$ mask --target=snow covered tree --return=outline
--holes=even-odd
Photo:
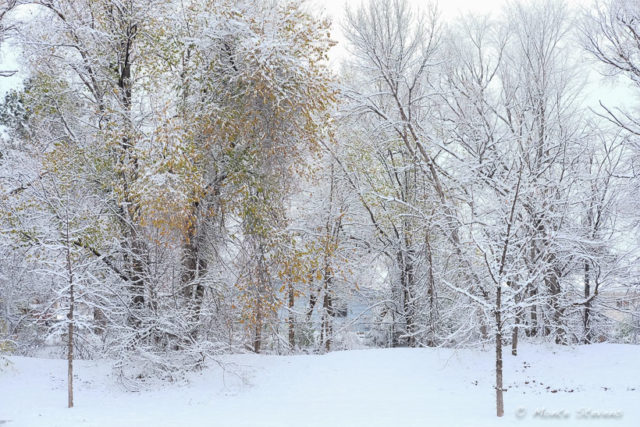
[[[292,187],[289,179],[305,171],[307,157],[317,150],[327,122],[327,112],[333,100],[332,78],[326,66],[326,54],[332,43],[328,37],[327,22],[314,19],[296,3],[265,5],[254,2],[242,2],[224,7],[211,7],[207,4],[191,4],[187,10],[187,22],[183,23],[185,42],[177,42],[181,81],[176,89],[182,97],[178,107],[190,113],[186,125],[200,129],[194,140],[196,157],[200,163],[200,187],[194,192],[195,206],[208,205],[208,210],[194,210],[194,224],[205,224],[212,212],[223,227],[227,225],[221,218],[225,214],[242,228],[241,233],[234,233],[237,243],[249,257],[244,260],[260,261],[251,267],[239,259],[252,279],[245,283],[238,283],[254,313],[249,317],[255,324],[253,348],[258,349],[262,327],[262,318],[279,306],[274,290],[274,274],[279,269],[268,260],[283,242],[282,236],[287,220],[284,210]],[[205,226],[199,229],[199,244],[185,252],[186,260],[195,258],[205,242],[215,241],[222,228]],[[198,30],[198,41],[194,43],[188,33]],[[201,16],[210,16],[204,22]]]
[[[344,32],[350,53],[337,79],[328,66],[330,22],[314,16],[301,1],[263,2],[256,0],[13,0],[0,3],[0,21],[21,51],[25,82],[0,101],[0,193],[2,197],[0,255],[0,348],[33,355],[51,330],[65,340],[71,373],[73,359],[105,351],[125,379],[152,375],[173,379],[224,351],[284,352],[327,351],[349,347],[349,329],[362,326],[355,338],[386,346],[490,346],[495,349],[496,413],[504,415],[503,346],[510,344],[513,357],[523,337],[563,344],[637,337],[637,313],[619,294],[638,287],[634,263],[637,250],[637,154],[640,125],[634,111],[605,105],[593,115],[584,105],[589,95],[573,39],[574,13],[562,0],[512,2],[497,17],[462,16],[445,23],[435,6],[413,7],[408,0],[371,0],[347,12]],[[638,86],[638,8],[633,2],[613,0],[586,11],[582,30],[585,46],[609,73],[625,76]],[[612,320],[612,308],[632,319]]]
[[[601,251],[600,255],[596,257],[585,255],[584,274],[584,297],[582,301],[583,313],[584,340],[589,341],[594,338],[589,323],[593,303],[598,304],[598,299],[611,299],[596,292],[604,282],[625,284],[617,287],[620,294],[625,286],[633,297],[636,293],[637,281],[628,274],[634,275],[629,268],[633,249],[627,250],[621,248],[637,248],[636,242],[625,241],[616,231],[623,229],[637,240],[637,201],[633,195],[637,193],[638,185],[637,167],[640,126],[635,107],[640,79],[640,7],[636,2],[623,0],[596,1],[591,7],[584,10],[580,27],[583,45],[587,52],[600,63],[599,69],[605,76],[616,77],[628,87],[630,96],[626,101],[627,106],[604,103],[600,100],[600,109],[596,110],[597,117],[617,129],[621,134],[612,133],[605,128],[604,134],[596,136],[588,167],[593,172],[585,186],[591,189],[591,197],[586,198],[585,223],[590,231],[585,238],[585,244],[578,249],[583,252]],[[629,304],[603,301],[599,303],[609,307]],[[639,313],[627,311],[623,315],[637,320]],[[626,325],[626,329],[635,329],[638,325]],[[607,260],[601,264],[597,262]]]
[[[345,30],[353,55],[345,69],[347,84],[343,92],[343,111],[346,118],[344,143],[351,147],[345,158],[345,172],[355,176],[348,182],[359,196],[374,229],[379,250],[388,258],[390,268],[392,305],[387,308],[390,313],[398,313],[402,337],[411,346],[438,341],[436,329],[437,308],[433,302],[439,280],[435,248],[453,247],[456,254],[460,254],[455,209],[449,198],[450,193],[443,179],[448,173],[434,160],[443,153],[438,144],[440,136],[433,113],[436,87],[443,58],[441,50],[442,28],[436,7],[430,7],[425,14],[414,11],[406,1],[372,1],[349,13]],[[420,325],[425,318],[430,319],[427,329]]]
[[[30,123],[36,128],[43,126],[30,138],[24,139],[20,148],[7,151],[5,161],[12,167],[21,166],[21,173],[3,179],[3,233],[12,240],[11,249],[22,253],[28,268],[39,278],[40,287],[33,290],[40,303],[30,311],[28,321],[34,322],[39,329],[44,329],[45,335],[56,340],[64,337],[68,364],[68,406],[73,407],[73,362],[79,352],[81,357],[92,357],[99,352],[106,336],[107,319],[117,315],[112,304],[113,290],[107,285],[110,281],[110,272],[104,262],[96,254],[109,238],[106,208],[84,183],[86,178],[82,158],[89,154],[85,147],[65,139],[58,129],[35,122]],[[50,139],[46,141],[38,138],[45,129]],[[68,98],[58,97],[59,104],[69,102]]]
[[[32,2],[36,15],[17,25],[31,78],[27,94],[32,102],[27,108],[29,116],[11,119],[15,136],[44,144],[46,129],[54,129],[56,137],[72,146],[85,148],[85,155],[77,159],[89,191],[108,206],[107,215],[112,238],[106,247],[92,246],[88,239],[81,244],[120,280],[128,302],[126,322],[112,326],[123,336],[113,352],[125,360],[136,354],[165,366],[157,371],[167,373],[181,369],[167,357],[157,357],[159,352],[176,352],[196,363],[217,348],[218,320],[233,318],[231,309],[222,314],[217,310],[222,302],[230,309],[235,273],[224,268],[233,260],[233,239],[243,244],[264,233],[248,226],[239,234],[228,233],[228,227],[251,223],[275,225],[262,237],[278,250],[287,215],[279,227],[271,220],[274,212],[284,212],[289,193],[288,180],[307,169],[306,159],[316,151],[328,123],[328,112],[334,96],[331,74],[326,67],[326,54],[331,44],[326,21],[315,19],[296,2],[266,5],[254,1],[234,3],[101,1],[80,3],[60,0],[51,2]],[[19,126],[30,125],[35,135],[18,135]],[[263,196],[268,203],[258,209],[250,208]],[[175,30],[167,31],[166,22],[175,23]]]

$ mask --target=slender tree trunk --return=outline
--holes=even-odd
[[[527,330],[527,336],[533,337],[538,334],[538,327],[537,304],[533,304],[530,309],[530,326]],[[529,291],[529,296],[531,300],[535,301],[538,291],[534,284],[532,284]]]
[[[583,316],[584,342],[586,344],[591,342],[592,338],[590,322],[591,306],[591,282],[590,265],[589,260],[584,260],[584,297],[585,299]],[[599,220],[594,227],[594,200],[592,196],[585,215],[586,225],[590,231],[591,237],[595,240],[597,233]],[[596,188],[592,187],[592,194],[596,194]],[[590,168],[593,164],[593,158],[590,158]]]
[[[73,272],[71,256],[71,244],[69,236],[69,225],[67,221],[66,228],[66,252],[67,270],[69,285],[69,308],[67,316],[68,318],[68,332],[67,351],[68,373],[68,408],[72,408],[74,406],[73,385],[73,360],[74,356],[73,351],[74,325],[74,314],[75,300],[74,289]]]
[[[587,301],[585,302],[584,307],[583,322],[584,334],[584,343],[586,344],[591,342],[590,317],[591,306],[591,302],[588,298],[591,296],[590,283],[590,266],[587,260],[584,264],[584,296]]]
[[[325,351],[329,352],[331,350],[332,340],[332,327],[333,307],[333,303],[331,295],[331,284],[332,278],[331,273],[328,268],[325,271],[325,279],[323,303],[323,308],[321,332],[321,341],[325,347]]]
[[[289,310],[288,319],[288,337],[290,348],[293,350],[295,347],[295,317],[294,313],[295,295],[293,284],[290,282],[288,286],[288,306]]]
[[[496,330],[495,342],[496,348],[496,402],[497,416],[501,418],[504,414],[503,385],[503,370],[502,347],[502,335],[501,302],[501,287],[498,283],[496,298],[495,316]]]
[[[520,314],[519,311],[516,315],[515,321],[515,325],[513,329],[512,336],[512,354],[513,356],[517,356],[518,341],[518,337],[520,320]]]
[[[261,350],[262,334],[262,312],[261,303],[262,302],[258,301],[256,307],[256,321],[254,333],[254,352],[259,354]]]
[[[124,131],[121,141],[118,162],[120,184],[122,185],[123,199],[118,206],[120,213],[120,222],[125,239],[124,246],[129,253],[125,253],[124,259],[129,280],[129,287],[131,295],[130,304],[130,314],[127,323],[137,330],[142,326],[139,316],[145,305],[145,295],[147,276],[145,266],[146,249],[138,234],[137,223],[140,208],[140,204],[133,198],[130,188],[137,178],[138,170],[137,156],[132,148],[134,144],[134,133],[131,118],[133,87],[133,82],[131,74],[133,58],[132,54],[134,40],[137,34],[137,25],[131,22],[125,22],[126,17],[111,15],[112,19],[119,24],[126,25],[126,32],[120,42],[120,47],[117,57],[118,61],[115,70],[118,74],[118,93],[123,113]]]
[[[136,234],[132,230],[129,238],[133,240],[132,244],[125,243],[125,247],[131,252],[125,255],[124,260],[127,265],[127,276],[131,279],[129,280],[130,302],[130,308],[127,323],[135,329],[138,329],[143,325],[139,316],[144,309],[146,301],[145,295],[146,285],[145,277],[146,277],[143,259],[145,257],[143,243],[136,237],[132,237]],[[124,225],[129,228],[129,223]]]
[[[309,303],[306,314],[306,320],[308,324],[310,322],[312,317],[313,311],[317,302],[317,296],[312,290],[309,296]]]
[[[481,324],[480,328],[479,328],[481,336],[483,341],[487,340],[489,336],[488,334],[487,327],[485,324]]]
[[[495,339],[496,349],[496,408],[498,417],[502,417],[504,413],[503,386],[503,366],[502,343],[502,279],[507,261],[507,256],[512,227],[514,219],[515,210],[518,199],[522,174],[522,169],[521,167],[511,210],[509,220],[507,225],[505,241],[500,262],[499,279],[496,283],[495,318],[496,335]]]
[[[269,312],[268,303],[265,302],[265,298],[268,298],[270,283],[267,267],[265,264],[265,249],[262,241],[260,239],[257,249],[258,253],[257,270],[257,280],[255,292],[256,299],[255,302],[255,311],[256,309],[254,336],[254,352],[259,354],[261,350],[263,323],[265,319],[265,315],[268,316]],[[264,302],[267,307],[262,307]]]
[[[554,266],[548,277],[545,281],[551,295],[551,304],[554,334],[555,335],[554,339],[556,344],[566,344],[566,332],[563,323],[563,310],[560,305],[561,304],[560,299],[561,290],[559,278],[560,276],[557,266]],[[555,264],[555,255],[551,255],[552,264]]]
[[[436,301],[435,280],[433,268],[433,260],[430,242],[429,232],[427,231],[425,240],[428,265],[428,275],[429,285],[428,289],[429,305],[429,336],[427,340],[427,346],[431,347],[435,346],[436,336]]]
[[[401,300],[405,325],[405,333],[408,347],[415,347],[415,331],[413,301],[413,294],[412,290],[414,277],[411,257],[412,257],[409,250],[403,249],[405,250],[399,250],[397,254],[400,272]],[[405,243],[408,243],[407,238],[405,238]]]
[[[512,335],[512,348],[511,352],[513,356],[517,356],[518,342],[520,325],[522,320],[523,312],[522,308],[516,307],[515,318],[515,324],[513,328]],[[522,298],[519,297],[520,293],[517,293],[514,299],[515,303],[518,304]]]
[[[207,241],[207,210],[203,206],[211,206],[220,195],[220,187],[226,178],[226,174],[217,174],[210,185],[210,190],[200,199],[195,200],[191,205],[191,213],[194,220],[187,233],[188,237],[183,244],[183,251],[184,255],[182,279],[185,295],[188,299],[189,309],[191,313],[190,320],[194,326],[191,335],[194,340],[197,336],[199,323],[204,300],[205,288],[201,279],[207,272],[209,266],[204,249]],[[188,91],[185,88],[185,96]]]
[[[538,326],[537,304],[534,303],[529,310],[529,314],[530,322],[525,330],[526,337],[535,337],[538,333]],[[530,273],[533,273],[537,264],[537,259],[538,249],[534,241],[531,245],[528,255],[530,267]],[[538,283],[529,283],[527,286],[527,291],[528,298],[532,301],[536,301],[538,292]],[[539,221],[534,217],[533,222],[534,231],[539,229]]]
[[[68,315],[69,322],[68,325],[68,340],[67,347],[68,355],[67,353],[68,367],[68,407],[71,408],[74,406],[73,386],[73,357],[74,359],[73,350],[74,324],[74,315],[73,311],[74,301],[74,294],[73,285],[71,285],[70,290],[70,305]]]
[[[183,250],[184,252],[182,282],[184,296],[187,300],[187,304],[189,311],[189,320],[192,326],[189,335],[194,341],[197,338],[205,289],[201,282],[201,278],[205,273],[208,266],[206,261],[203,257],[200,250],[201,244],[195,228],[189,232],[189,241],[184,244]]]

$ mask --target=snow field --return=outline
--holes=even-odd
[[[193,373],[182,384],[152,383],[139,392],[126,391],[111,370],[109,361],[77,361],[76,408],[66,409],[66,361],[11,357],[12,366],[0,373],[0,422],[9,427],[142,426],[245,426],[249,427],[360,426],[462,426],[531,425],[638,426],[640,420],[640,346],[599,344],[589,346],[570,347],[523,345],[518,356],[505,355],[505,414],[503,420],[495,417],[493,354],[492,350],[408,349],[361,350],[302,356],[228,355],[219,360],[227,367],[224,371],[216,364],[198,373]]]

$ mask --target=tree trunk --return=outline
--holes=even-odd
[[[260,353],[261,349],[262,335],[262,312],[261,303],[262,302],[258,301],[256,307],[256,320],[254,334],[254,345],[253,345],[255,353]]]
[[[530,337],[535,337],[538,333],[538,323],[537,308],[537,304],[533,304],[530,309],[530,324],[526,331],[526,335]],[[538,291],[534,284],[530,285],[529,295],[530,299],[534,301],[536,300]]]
[[[549,275],[545,280],[547,286],[551,295],[551,303],[553,326],[555,338],[554,339],[556,344],[566,344],[566,332],[563,325],[563,311],[560,305],[560,299],[561,289],[559,280],[560,276],[557,266],[554,265]],[[555,264],[555,255],[551,254],[552,265]]]
[[[68,408],[72,408],[74,405],[73,400],[73,357],[74,359],[73,350],[74,324],[74,315],[73,311],[74,300],[73,285],[71,285],[70,292],[70,305],[68,315],[68,340],[67,347],[68,355],[67,353],[68,369]]]
[[[189,334],[192,339],[196,340],[198,332],[198,326],[200,319],[205,290],[205,288],[200,281],[208,266],[200,251],[201,243],[197,234],[195,226],[190,230],[188,240],[184,245],[183,249],[184,253],[182,283],[184,295],[187,300],[189,312],[189,320],[192,326]]]
[[[329,352],[331,350],[332,330],[333,303],[331,295],[331,282],[332,277],[328,268],[325,270],[323,306],[321,333],[321,341],[325,347],[325,351]]]
[[[288,289],[288,306],[289,310],[288,319],[288,337],[289,345],[292,350],[295,348],[295,319],[294,310],[295,298],[295,294],[292,282],[289,282]]]
[[[129,236],[131,244],[125,242],[125,249],[130,252],[125,254],[124,260],[127,267],[127,275],[129,278],[129,289],[130,293],[129,314],[127,323],[135,329],[139,329],[142,325],[140,315],[144,309],[146,300],[145,296],[146,284],[145,276],[146,277],[143,259],[145,255],[144,245],[135,235],[135,230],[130,230],[131,232]],[[124,225],[129,228],[129,223]]]
[[[479,315],[480,319],[479,318],[480,324],[479,330],[483,342],[487,341],[489,338],[488,328],[482,315]]]
[[[586,301],[584,305],[583,322],[584,334],[584,343],[586,344],[590,343],[592,339],[591,334],[590,325],[590,321],[591,301],[588,299],[591,295],[590,284],[590,266],[587,260],[584,264],[584,297]]]
[[[512,335],[512,350],[511,352],[513,356],[517,356],[518,340],[519,336],[518,336],[523,314],[523,310],[516,306],[515,317],[515,324],[513,328]],[[521,302],[520,293],[515,294],[514,302],[517,304]],[[512,287],[513,282],[509,283]],[[518,290],[515,291],[518,292]]]
[[[118,59],[115,71],[118,75],[119,100],[122,108],[124,124],[124,133],[121,140],[120,150],[118,161],[119,177],[123,193],[123,199],[118,206],[120,213],[119,219],[125,239],[123,245],[128,253],[123,254],[129,278],[129,287],[131,295],[130,304],[130,314],[128,318],[128,324],[137,330],[142,326],[139,316],[145,305],[146,276],[145,271],[145,246],[138,234],[138,218],[140,205],[131,194],[130,186],[137,179],[138,169],[138,163],[136,155],[132,147],[134,146],[132,125],[130,115],[132,106],[133,82],[131,76],[133,43],[137,33],[137,25],[126,20],[125,16],[117,16],[113,15],[112,19],[119,24],[126,26],[126,33],[120,41],[120,48],[116,55]]]
[[[265,258],[265,249],[264,242],[258,237],[257,254],[257,263],[256,267],[257,279],[254,290],[255,300],[255,310],[254,349],[254,353],[260,353],[262,342],[262,335],[264,322],[269,319],[270,312],[269,303],[271,296],[271,286],[269,273]]]
[[[495,342],[496,348],[495,347],[496,353],[496,402],[497,416],[501,418],[504,414],[503,385],[503,371],[502,348],[502,330],[501,307],[501,287],[498,283],[496,298],[495,316],[496,332]]]
[[[69,285],[69,308],[67,316],[68,320],[67,363],[68,361],[68,408],[72,408],[74,406],[73,385],[73,360],[74,356],[73,351],[74,325],[74,315],[75,301],[73,273],[71,254],[71,244],[69,234],[69,224],[67,221],[66,228],[66,254],[67,270]]]
[[[517,356],[518,339],[519,326],[520,322],[520,314],[519,311],[516,315],[515,321],[515,325],[513,329],[512,336],[512,354],[513,356]]]
[[[429,288],[428,286],[429,308],[429,335],[427,339],[427,347],[434,347],[436,340],[436,300],[435,280],[433,268],[433,258],[431,249],[429,232],[427,230],[425,241],[425,247],[427,255],[428,267],[428,280]]]
[[[412,260],[412,255],[409,250],[400,250],[397,255],[400,269],[400,282],[402,299],[401,299],[405,324],[405,333],[407,341],[407,345],[410,347],[415,347],[415,331],[413,301],[413,284],[414,278]],[[407,238],[405,238],[405,245],[407,242]]]
[[[309,302],[308,307],[306,313],[306,322],[310,324],[313,312],[313,311],[317,302],[317,293],[319,293],[321,289],[322,288],[318,288],[315,292],[313,289],[310,291],[309,298]],[[310,276],[309,283],[312,283],[312,279]]]

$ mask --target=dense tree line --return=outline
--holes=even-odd
[[[156,374],[170,379],[220,353],[246,350],[273,352],[329,351],[354,345],[429,346],[495,345],[497,412],[502,415],[502,347],[508,345],[516,356],[520,336],[562,344],[603,341],[639,342],[640,288],[635,266],[638,252],[637,169],[640,122],[635,111],[604,103],[589,109],[593,82],[610,73],[637,91],[640,80],[640,6],[632,1],[610,0],[579,11],[558,0],[512,2],[496,15],[444,21],[434,5],[419,10],[403,0],[371,0],[347,12],[344,27],[348,54],[338,74],[329,68],[330,23],[311,14],[302,3],[252,1],[12,0],[0,6],[0,25],[5,41],[21,51],[23,86],[8,92],[0,106],[1,146],[0,351],[32,355],[65,342],[71,382],[73,357],[110,356],[124,381]]]

